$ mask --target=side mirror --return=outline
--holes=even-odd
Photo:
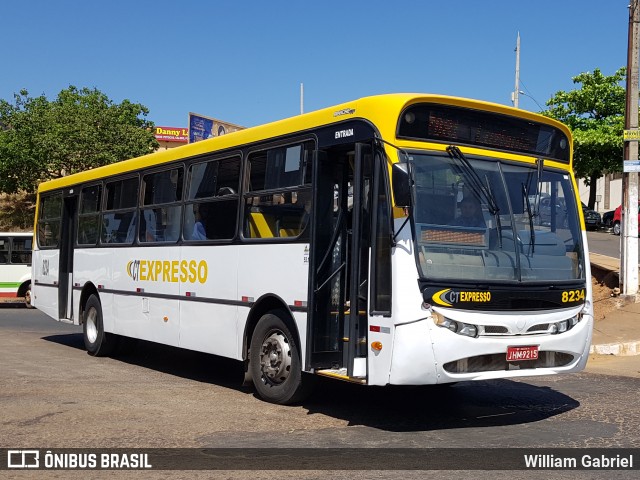
[[[411,186],[412,184],[409,163],[407,162],[394,163],[392,169],[392,186],[395,206],[402,208],[411,206]]]

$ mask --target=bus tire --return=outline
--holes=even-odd
[[[301,366],[300,351],[294,335],[284,321],[276,313],[268,313],[260,318],[252,335],[250,347],[250,362],[249,367],[252,379],[259,396],[268,402],[285,405],[296,403],[303,399],[308,392],[307,383],[303,385],[303,375]]]
[[[31,285],[29,284],[26,288],[24,295],[24,300],[26,308],[30,309],[35,308],[31,303]]]
[[[116,342],[115,336],[104,332],[101,304],[96,295],[91,295],[86,302],[83,317],[83,335],[85,347],[90,355],[95,356],[107,356],[112,352]]]

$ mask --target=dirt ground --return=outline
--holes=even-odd
[[[618,274],[614,272],[607,272],[592,268],[592,285],[593,289],[594,317],[595,320],[601,320],[610,312],[617,309],[620,302],[618,297],[614,295],[614,290],[619,286]]]

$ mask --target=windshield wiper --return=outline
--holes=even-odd
[[[502,227],[500,215],[498,213],[499,209],[496,204],[496,212],[494,216],[496,220],[496,229],[498,236],[498,240],[499,248],[501,249],[503,248]],[[487,185],[487,191],[491,198],[495,201],[495,197],[492,192],[491,185],[486,175],[485,174],[485,178]]]
[[[490,183],[486,177],[485,178],[487,185],[485,186],[478,174],[468,160],[457,146],[449,145],[446,150],[450,157],[457,161],[457,166],[466,179],[468,179],[469,186],[478,199],[484,198],[487,204],[490,214],[494,216],[496,220],[496,228],[498,236],[499,246],[502,249],[502,230],[501,219],[499,213],[499,208],[492,191]]]
[[[484,198],[487,204],[489,211],[492,215],[497,216],[499,208],[491,191],[483,183],[481,179],[459,148],[453,145],[449,145],[446,149],[447,152],[452,159],[457,160],[458,164],[469,181],[469,185],[474,194],[479,198]]]
[[[527,189],[527,188],[523,181],[521,184],[522,188],[522,192],[524,199],[528,215],[529,220],[530,232],[530,250],[532,255],[534,254],[535,244],[535,233],[533,219],[534,213],[532,212]]]
[[[537,173],[537,177],[536,194],[534,204],[534,212],[535,216],[539,215],[540,202],[541,196],[542,177],[544,166],[544,160],[541,158],[536,158]]]

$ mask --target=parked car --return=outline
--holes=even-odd
[[[613,219],[612,230],[614,235],[620,235],[621,231],[621,205],[615,209]],[[638,206],[638,221],[639,235],[640,233],[640,203]]]
[[[588,208],[586,204],[582,203],[583,214],[586,228],[596,230],[600,228],[602,224],[602,219],[601,215],[597,212],[593,210]]]
[[[604,228],[611,228],[613,227],[613,223],[615,210],[610,210],[612,211],[605,212],[602,216],[602,224]]]
[[[621,205],[615,209],[614,213],[612,229],[614,235],[620,235],[621,231]]]

